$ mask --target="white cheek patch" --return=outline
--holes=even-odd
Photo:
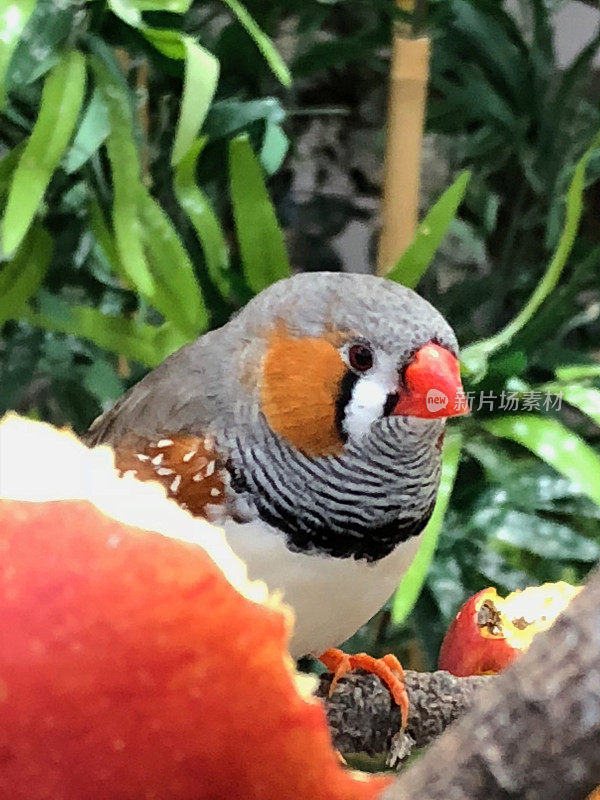
[[[346,407],[343,423],[343,427],[347,435],[353,439],[359,439],[368,433],[372,424],[381,417],[389,391],[377,378],[364,376],[357,381],[353,389],[351,398]]]

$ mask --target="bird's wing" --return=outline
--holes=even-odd
[[[220,506],[225,502],[227,473],[211,438],[178,434],[152,441],[131,435],[127,436],[114,448],[116,468],[124,475],[131,475],[142,481],[152,480],[161,483],[169,496],[195,516],[208,517],[207,506]]]
[[[213,332],[175,352],[134,386],[109,410],[96,419],[82,438],[89,447],[107,443],[116,448],[127,436],[134,435],[150,441],[168,437],[174,433],[194,434],[200,436],[213,429],[218,419],[223,417],[229,394],[223,390],[218,358],[214,354],[216,345]]]
[[[112,408],[97,419],[82,438],[88,446],[111,445],[115,453],[115,465],[120,472],[134,474],[137,479],[159,481],[165,488],[168,495],[193,514],[206,517],[208,506],[218,507],[225,503],[228,474],[225,467],[226,454],[219,453],[212,436],[217,426],[228,428],[231,391],[223,383],[223,371],[231,373],[231,368],[221,369],[228,352],[216,337],[216,332],[207,335],[174,353],[125,394]]]

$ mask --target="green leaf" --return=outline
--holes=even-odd
[[[156,366],[188,340],[169,322],[157,327],[139,322],[135,319],[108,315],[88,306],[69,305],[58,298],[47,295],[39,313],[26,308],[19,316],[27,320],[31,324],[52,331],[71,335],[85,339],[108,351],[125,356],[150,367]]]
[[[81,124],[72,144],[64,160],[63,167],[68,174],[72,174],[81,168],[101,146],[110,133],[110,124],[107,109],[101,94],[98,90],[94,90],[83,117]]]
[[[555,370],[557,378],[561,381],[568,382],[587,379],[600,378],[600,364],[580,364],[572,365],[560,367]]]
[[[8,320],[19,316],[21,309],[40,286],[47,271],[54,246],[52,238],[41,226],[37,225],[31,228],[12,260],[5,265],[0,272],[0,327]]]
[[[18,164],[26,145],[26,141],[23,141],[7,153],[0,162],[0,204],[3,204],[5,198],[8,193],[12,180],[14,172]]]
[[[229,142],[229,160],[231,195],[236,229],[240,247],[243,269],[246,280],[253,292],[257,293],[274,282],[290,275],[290,269],[283,236],[265,185],[260,165],[246,136],[239,136]]]
[[[37,0],[35,7],[10,62],[6,78],[7,92],[20,94],[22,90],[46,74],[58,62],[62,49],[69,49],[68,37],[77,38],[74,30],[82,21],[82,16],[73,12],[73,4],[54,0]]]
[[[276,49],[270,39],[261,29],[244,6],[237,0],[222,0],[235,15],[246,31],[251,37],[262,54],[273,73],[285,87],[291,86],[292,79],[288,68]]]
[[[416,286],[430,264],[436,252],[441,244],[466,192],[471,175],[470,171],[463,171],[431,208],[423,221],[419,226],[414,240],[387,275],[388,278],[411,288]]]
[[[576,483],[581,492],[600,505],[600,456],[583,440],[556,420],[544,418],[539,416],[511,415],[483,423],[484,427],[494,435],[513,440],[526,447],[561,473]]]
[[[141,11],[150,11],[167,12],[181,14],[186,13],[191,7],[193,0],[133,0],[133,4]]]
[[[7,100],[6,77],[10,61],[22,35],[24,29],[35,7],[37,0],[8,0],[0,10],[0,65],[0,111],[4,109]]]
[[[233,286],[226,241],[218,219],[205,194],[199,187],[195,179],[197,162],[206,142],[206,138],[199,138],[191,147],[175,169],[174,190],[178,201],[193,225],[202,246],[209,276],[224,298],[230,298]]]
[[[427,578],[427,587],[433,595],[439,610],[437,616],[441,615],[445,623],[444,628],[448,627],[449,622],[465,599],[465,588],[460,564],[456,557],[449,555],[440,555],[431,562]],[[439,641],[436,649],[439,649]]]
[[[289,146],[289,140],[279,125],[271,122],[267,122],[262,148],[260,155],[260,162],[268,176],[274,174],[281,166],[288,150]]]
[[[111,132],[107,140],[107,149],[112,171],[114,197],[112,219],[118,258],[113,264],[125,274],[129,283],[185,335],[187,341],[205,330],[208,323],[207,314],[190,259],[169,218],[141,183],[139,157],[133,137],[131,108],[126,92],[99,60],[94,58],[93,66],[98,86],[108,110]],[[101,237],[106,242],[106,232],[102,230],[101,219],[96,214],[96,224]]]
[[[485,4],[475,3],[464,0],[455,0],[452,5],[452,35],[464,41],[472,55],[473,63],[481,64],[490,80],[491,84],[497,88],[514,103],[523,95],[523,72],[526,64],[517,45],[516,37],[517,29],[513,22],[497,3]]]
[[[106,259],[111,268],[117,273],[124,285],[128,287],[130,285],[127,274],[121,263],[115,239],[105,220],[103,212],[97,200],[93,199],[88,204],[88,208],[91,230],[97,242],[101,248]]]
[[[208,314],[196,279],[191,261],[170,219],[157,202],[148,193],[141,193],[139,200],[139,210],[142,227],[142,237],[154,275],[161,288],[161,306],[166,318],[174,323],[191,339],[196,337],[208,327]]]
[[[228,137],[246,128],[255,121],[264,121],[267,126],[282,122],[285,117],[285,111],[277,100],[271,97],[258,100],[245,101],[233,100],[225,100],[214,103],[207,117],[204,127],[205,134],[212,140]]]
[[[99,402],[104,407],[118,399],[124,392],[125,387],[113,368],[106,359],[96,359],[85,372],[82,383],[85,389],[91,393]]]
[[[519,569],[513,569],[506,559],[504,554],[498,553],[489,549],[487,549],[480,554],[478,561],[478,572],[484,577],[486,581],[493,585],[503,594],[507,594],[519,588],[525,588],[533,582],[531,576],[527,573]]]
[[[2,240],[5,253],[10,254],[16,250],[23,239],[34,217],[52,176],[59,165],[62,156],[71,138],[83,101],[86,79],[84,58],[78,51],[69,51],[62,56],[45,81],[39,114],[22,156],[13,176],[2,226]]]
[[[137,149],[133,137],[133,123],[130,105],[124,89],[113,77],[105,65],[95,57],[92,64],[98,88],[107,107],[111,131],[106,141],[113,182],[113,201],[112,218],[119,260],[130,284],[143,296],[160,309],[160,300],[157,296],[157,288],[146,258],[142,241],[138,209],[139,196],[143,189],[140,178],[140,163]]]
[[[596,424],[600,426],[600,390],[590,387],[583,386],[578,384],[570,384],[556,387],[556,392],[561,394],[565,402],[577,408],[584,414],[591,418]]]
[[[408,616],[416,603],[426,578],[435,550],[456,477],[462,445],[462,439],[459,433],[447,434],[444,446],[442,471],[439,490],[433,514],[423,533],[422,541],[416,556],[404,576],[394,596],[392,608],[392,620],[397,624],[403,622]]]
[[[481,507],[496,508],[500,506],[537,513],[541,511],[596,519],[600,519],[600,507],[596,506],[590,499],[578,492],[570,480],[539,459],[532,456],[515,459],[507,447],[499,447],[497,438],[490,438],[486,441],[471,437],[465,447],[480,463],[486,474],[486,481],[490,489],[477,492]]]
[[[144,36],[157,50],[170,59],[178,60],[182,60],[186,58],[186,49],[183,35],[174,29],[154,28],[144,25],[141,21],[137,26]]]
[[[540,516],[511,509],[495,509],[490,518],[489,509],[485,509],[482,526],[496,541],[507,544],[546,559],[557,560],[573,560],[585,562],[596,562],[600,556],[600,544],[579,534],[567,525],[558,523]],[[477,524],[476,517],[473,523]]]
[[[206,50],[194,42],[191,37],[185,36],[183,40],[186,51],[185,74],[180,114],[177,125],[171,160],[172,165],[178,164],[191,146],[201,127],[216,91],[219,73],[219,63],[215,57]]]
[[[216,91],[219,73],[219,61],[191,37],[172,29],[157,29],[144,25],[141,12],[153,8],[153,3],[148,9],[148,2],[134,2],[130,0],[109,0],[110,8],[123,20],[140,31],[163,55],[173,59],[185,60],[185,71],[181,106],[170,163],[174,166],[182,159],[200,130]],[[160,9],[160,4],[155,4]]]
[[[219,62],[212,54],[195,42],[191,36],[180,35],[177,31],[156,29],[141,27],[144,35],[158,50],[168,57],[176,59],[185,59],[185,74],[180,113],[177,125],[171,160],[172,165],[176,165],[184,156],[197,135],[203,123],[215,93],[219,74]]]
[[[457,108],[470,115],[476,120],[490,124],[498,125],[515,135],[517,131],[517,119],[511,106],[505,99],[502,93],[496,89],[482,73],[478,66],[464,62],[456,67],[461,87],[456,87],[450,82],[446,85],[445,98]]]
[[[142,22],[142,12],[149,11],[167,12],[179,14],[183,14],[187,12],[192,4],[192,0],[109,0],[108,5],[114,13],[130,25],[134,27],[139,27]]]
[[[532,5],[534,28],[534,46],[532,54],[534,63],[541,74],[545,76],[551,71],[554,66],[556,56],[554,46],[554,30],[552,24],[552,16],[548,13],[548,9],[545,0],[533,0]]]
[[[142,25],[142,13],[139,5],[131,0],[108,0],[108,6],[117,16],[131,26],[136,28]]]
[[[470,370],[473,364],[481,375],[481,365],[490,354],[509,344],[512,339],[531,319],[556,286],[571,252],[577,232],[583,208],[583,195],[585,187],[585,172],[592,153],[600,146],[600,132],[577,163],[567,194],[565,224],[555,252],[545,272],[525,306],[507,326],[490,338],[476,343],[463,350],[461,361]]]

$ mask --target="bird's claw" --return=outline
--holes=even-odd
[[[339,680],[350,671],[356,669],[362,669],[377,676],[388,688],[392,697],[401,710],[401,731],[405,729],[408,721],[409,701],[405,686],[405,678],[402,666],[396,656],[388,654],[380,658],[375,658],[365,653],[350,655],[336,648],[330,648],[318,658],[333,675],[332,681],[329,689],[329,696],[331,697]]]

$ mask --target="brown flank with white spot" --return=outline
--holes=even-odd
[[[205,509],[208,504],[213,505],[222,503],[224,499],[224,482],[223,469],[214,450],[212,439],[189,435],[177,434],[154,442],[150,442],[139,437],[127,437],[115,450],[115,463],[122,476],[128,475],[142,481],[159,481],[165,488],[168,495],[195,516],[206,516]]]

